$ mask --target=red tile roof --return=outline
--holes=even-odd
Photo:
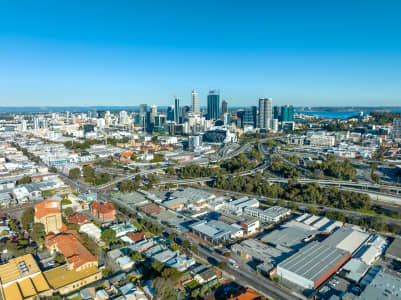
[[[74,231],[69,231],[56,235],[51,235],[46,238],[45,247],[49,247],[55,244],[57,248],[66,258],[68,262],[73,264],[74,269],[78,268],[83,265],[90,262],[97,262],[97,258],[93,255],[90,252],[87,248],[85,248],[77,238],[76,235],[79,235]]]
[[[73,214],[73,215],[68,217],[68,223],[73,224],[84,225],[82,224],[90,223],[90,222],[83,214],[76,212],[78,213]]]
[[[59,201],[55,200],[45,200],[35,205],[35,217],[38,219],[40,219],[48,215],[55,214],[61,214],[61,212],[59,209]]]
[[[245,291],[238,295],[230,298],[227,300],[265,300],[266,298],[260,295],[253,290],[249,288],[248,287]]]
[[[115,210],[113,203],[107,202],[102,204],[96,201],[95,201],[90,204],[91,209],[94,209],[100,212],[101,213],[107,213]]]
[[[131,239],[132,241],[137,242],[142,240],[145,239],[145,234],[142,232],[134,232],[136,233],[131,232],[127,234],[127,237]]]

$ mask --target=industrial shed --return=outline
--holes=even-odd
[[[316,289],[342,266],[351,256],[349,252],[317,242],[312,242],[303,248],[298,252],[278,265],[277,270],[278,276],[295,284],[306,289]]]

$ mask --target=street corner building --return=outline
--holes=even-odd
[[[111,203],[100,203],[96,201],[95,201],[90,204],[90,211],[92,215],[96,218],[97,218],[103,222],[110,222],[114,220],[116,213],[115,206]]]

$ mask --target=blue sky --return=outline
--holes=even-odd
[[[200,94],[201,105],[206,105],[206,96],[209,89],[219,89],[223,99],[228,99],[230,105],[256,105],[258,97],[272,97],[275,104],[289,104],[305,106],[362,105],[401,105],[401,1],[321,1],[251,1],[211,1],[207,0],[199,1],[73,1],[0,1],[0,106],[101,105],[137,105],[141,103],[164,105],[172,104],[174,94],[181,98],[183,104],[189,104],[191,91],[194,87]]]

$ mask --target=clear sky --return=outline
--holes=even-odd
[[[274,104],[322,106],[401,105],[401,1],[338,0],[294,1],[281,0],[241,1],[232,0],[140,1],[64,0],[16,1],[0,0],[0,106],[103,105],[136,105],[143,103],[169,106],[175,93],[184,104],[189,104],[191,91],[194,87],[200,94],[201,105],[206,105],[206,96],[209,89],[219,89],[223,99],[228,99],[230,105],[256,105],[258,97],[272,97]]]

